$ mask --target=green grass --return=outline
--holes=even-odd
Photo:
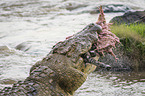
[[[133,30],[138,34],[142,36],[144,39],[145,37],[145,24],[133,24],[129,26],[127,26],[127,27],[132,30]]]
[[[133,59],[137,59],[139,62],[139,60],[141,61],[142,59],[142,62],[145,57],[145,24],[135,24],[127,25],[123,24],[121,25],[113,25],[111,28],[111,32],[113,32],[117,36],[119,37],[122,44],[125,52],[126,54],[127,55]]]
[[[134,25],[136,24],[128,25],[123,24],[121,25],[113,25],[111,28],[111,32],[112,32],[118,36],[120,38],[131,38],[135,40],[136,41],[144,42],[145,40],[145,24],[138,24]]]

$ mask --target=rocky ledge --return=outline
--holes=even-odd
[[[136,53],[131,53],[128,51],[126,51],[124,46],[126,46],[126,44],[128,44],[127,46],[128,46],[129,48],[131,43],[132,45],[133,41],[129,39],[131,38],[120,38],[120,42],[122,43],[122,46],[118,46],[114,51],[115,55],[116,53],[117,55],[118,60],[115,61],[115,60],[112,56],[108,54],[104,57],[99,59],[100,61],[110,65],[112,66],[112,71],[145,71],[145,60],[144,58],[145,56],[140,54],[140,56],[136,58],[135,54],[138,54],[139,52],[139,50],[136,50]],[[125,24],[129,26],[133,24],[145,24],[145,11],[133,11],[135,12],[128,11],[130,12],[126,12],[124,15],[120,16],[117,16],[113,18],[110,22],[111,23],[113,23],[115,25]],[[142,41],[142,46],[145,46],[143,42],[145,41]],[[126,41],[127,39],[129,43],[127,43],[126,43]],[[145,54],[145,52],[145,51],[141,51],[144,52],[144,53],[141,54]],[[139,41],[138,43],[140,43]]]
[[[117,16],[113,18],[110,22],[110,23],[117,24],[121,24],[126,23],[124,24],[138,23],[145,23],[145,10],[143,11],[136,11],[132,12],[134,11],[129,11],[125,13],[125,14],[121,16]]]

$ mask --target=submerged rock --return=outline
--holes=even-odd
[[[0,46],[0,52],[9,50],[8,46]]]
[[[126,23],[124,24],[137,23],[145,23],[145,10],[143,11],[137,11],[133,12],[131,11],[127,12],[123,15],[121,16],[117,16],[112,19],[111,19],[110,23],[117,24],[122,24]]]
[[[0,46],[0,57],[7,56],[14,54],[15,54],[15,50],[11,48],[8,46],[2,45],[4,46]]]
[[[110,4],[106,5],[102,5],[104,12],[104,13],[117,12],[127,12],[125,11],[131,10],[131,8],[121,4]],[[91,11],[90,12],[91,14],[95,14],[99,12],[99,11],[98,7],[96,7]]]
[[[14,48],[18,49],[16,50],[27,51],[31,48],[30,42],[25,42],[21,43]]]

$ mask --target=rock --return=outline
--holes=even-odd
[[[116,59],[112,56],[108,54],[107,54],[103,57],[98,60],[106,64],[108,64],[112,67],[111,71],[145,71],[145,59],[144,61],[145,55],[141,54],[139,50],[138,49],[134,49],[137,51],[129,51],[132,49],[128,50],[127,51],[126,47],[130,47],[131,45],[128,43],[128,45],[126,45],[125,41],[126,43],[127,38],[126,40],[126,38],[121,38],[120,41],[122,43],[121,45],[116,47],[113,51],[116,56],[118,59],[119,60],[114,60]],[[134,41],[127,41],[128,42],[130,42],[131,43]],[[100,69],[95,69],[98,70]]]
[[[117,55],[115,56],[119,59],[115,60],[115,59],[112,55],[108,54],[107,54],[103,57],[98,60],[104,63],[107,64],[108,64],[112,67],[111,71],[131,71],[133,68],[132,64],[133,65],[134,65],[129,57],[125,55],[124,51],[122,50],[124,50],[122,46],[117,46],[119,47],[115,47],[117,48],[112,51]],[[96,70],[98,70],[97,68]]]
[[[7,47],[9,46],[0,46],[0,52],[5,51],[11,50]]]
[[[121,4],[109,4],[107,5],[102,5],[104,12],[105,13],[118,12],[125,12],[129,10],[130,10],[132,9],[126,6]],[[90,12],[91,14],[95,14],[100,12],[99,11],[98,7],[96,7],[91,11]]]
[[[3,56],[1,57],[6,56],[7,56],[15,54],[15,50],[12,50],[14,49],[9,47],[9,46],[2,45],[1,47],[0,45],[0,57]]]
[[[111,21],[110,19],[110,23],[117,24],[122,24],[126,23],[124,24],[137,23],[145,23],[145,10],[143,11],[134,11],[136,12],[129,11],[125,13],[125,14],[121,16],[118,16],[114,17]]]
[[[31,47],[30,42],[24,42],[22,43],[21,43],[15,47],[17,50],[26,51],[28,51],[30,48]]]

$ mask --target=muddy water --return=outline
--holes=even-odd
[[[88,24],[96,21],[99,14],[91,14],[88,12],[95,7],[101,4],[123,4],[130,7],[133,10],[145,10],[145,0],[112,0],[108,2],[108,0],[76,0],[1,0],[0,3],[0,62],[0,88],[7,86],[11,86],[15,82],[19,80],[24,80],[28,76],[31,66],[48,54],[54,44],[65,39],[66,37],[71,35],[79,31],[83,28]],[[76,91],[75,96],[140,96],[145,95],[145,79],[144,72],[140,72],[136,73],[132,72],[123,72],[125,73],[119,72],[118,73],[112,72],[95,72],[90,74],[86,82]],[[124,13],[121,12],[117,13],[106,13],[106,18],[108,22],[114,16],[122,15]],[[22,47],[15,49],[19,45]]]
[[[118,72],[114,73],[110,72],[95,72],[91,74],[90,74],[87,80],[76,92],[75,96],[145,96],[145,76],[145,72],[133,73],[135,72],[123,73]]]

